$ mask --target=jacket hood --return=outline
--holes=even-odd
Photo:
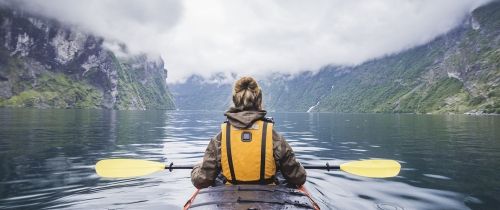
[[[225,115],[231,124],[232,125],[238,128],[247,128],[251,126],[254,122],[259,120],[263,120],[265,116],[268,113],[264,110],[245,110],[245,111],[238,109],[234,108],[230,108],[224,115]]]

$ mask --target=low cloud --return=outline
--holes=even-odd
[[[265,75],[272,72],[295,73],[306,70],[316,70],[325,65],[355,65],[374,58],[397,52],[425,43],[459,25],[468,13],[489,0],[362,0],[356,1],[334,0],[303,1],[295,0],[256,0],[252,1],[238,0],[146,0],[25,0],[14,2],[28,10],[57,19],[104,37],[110,41],[124,42],[132,52],[143,52],[161,54],[169,71],[169,82],[180,81],[193,74],[197,74],[207,77],[221,71],[228,75],[235,73],[239,75]]]

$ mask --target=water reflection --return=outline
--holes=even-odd
[[[209,139],[218,133],[219,125],[224,119],[222,113],[198,112],[139,111],[62,110],[0,109],[0,209],[58,209],[62,208],[75,209],[163,209],[180,208],[193,191],[188,170],[166,171],[139,178],[116,180],[98,178],[92,168],[97,160],[115,157],[136,158],[180,164],[193,164],[200,161]],[[387,179],[370,179],[335,171],[328,172],[309,169],[307,186],[324,209],[465,209],[469,208],[494,209],[500,204],[497,196],[500,191],[496,174],[500,167],[500,144],[499,136],[500,118],[491,116],[482,117],[455,115],[438,116],[420,115],[346,114],[309,113],[272,113],[276,122],[276,129],[285,136],[303,164],[321,164],[327,161],[334,165],[351,160],[375,158],[397,159],[404,167],[399,176]]]

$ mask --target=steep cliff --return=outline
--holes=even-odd
[[[283,111],[371,112],[437,113],[500,113],[500,2],[496,1],[475,10],[464,20],[462,25],[426,44],[400,53],[372,60],[357,66],[348,67],[326,66],[316,73],[306,72],[296,75],[286,75],[276,74],[260,80],[265,96],[264,100],[267,110]],[[230,100],[231,86],[206,83],[188,80],[191,86],[203,86],[204,91],[199,93],[206,95],[223,95]],[[177,107],[183,109],[187,101],[193,101],[186,92],[189,88],[178,89],[177,85],[173,87],[175,98],[183,97]],[[220,102],[210,107],[221,110],[227,108],[227,102]],[[191,105],[190,109],[205,109],[205,107],[192,107],[205,102],[197,99],[197,103]],[[201,100],[206,97],[196,97]]]
[[[13,107],[62,108],[94,108],[117,109],[174,109],[174,104],[166,83],[167,72],[164,68],[162,58],[150,58],[146,55],[120,56],[105,48],[103,39],[86,33],[74,27],[65,25],[53,20],[30,14],[18,9],[12,9],[2,6],[0,13],[0,106]],[[121,45],[125,53],[127,47]]]

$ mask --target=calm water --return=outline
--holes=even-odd
[[[193,164],[200,160],[209,138],[218,132],[220,122],[224,120],[222,113],[194,112],[142,111],[63,110],[0,109],[0,209],[179,209],[193,191],[187,170],[166,171],[139,178],[115,180],[99,178],[94,172],[94,164],[99,160],[109,158],[137,158],[181,164]],[[307,186],[319,203],[326,209],[497,209],[500,204],[500,182],[497,174],[500,169],[500,117],[493,116],[365,114],[291,113],[271,113],[276,122],[276,129],[284,135],[293,147],[302,164],[322,164],[327,161],[337,164],[350,160],[377,158],[396,159],[402,164],[403,169],[398,177],[383,179],[364,178],[337,171],[333,172],[309,170]]]

